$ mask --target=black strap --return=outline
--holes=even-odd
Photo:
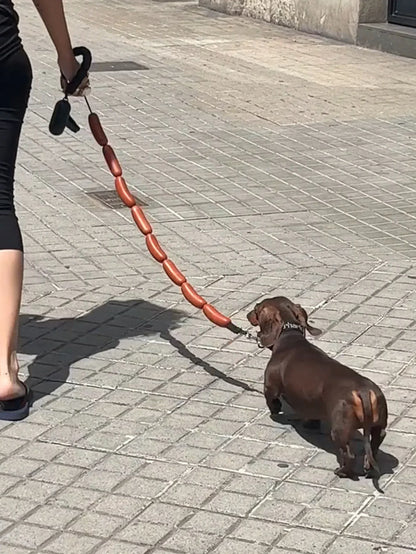
[[[66,96],[74,93],[88,74],[92,61],[92,55],[90,50],[86,47],[80,46],[73,49],[74,57],[82,56],[82,61],[79,69],[76,74],[71,81],[68,82],[64,92]]]
[[[225,327],[228,329],[228,330],[235,334],[247,336],[248,337],[249,335],[247,331],[236,325],[231,322]]]

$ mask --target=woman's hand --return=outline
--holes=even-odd
[[[65,58],[58,58],[58,64],[60,68],[61,72],[64,77],[65,78],[61,77],[61,87],[64,92],[66,87],[67,83],[72,80],[78,71],[80,66],[76,59],[71,52],[69,56]],[[77,89],[70,95],[75,96],[85,96],[89,94],[90,90],[90,84],[88,74],[83,80]]]
[[[71,49],[66,56],[62,57],[58,57],[58,64],[61,71],[65,78],[69,81],[73,78],[79,69],[80,66],[73,53]]]

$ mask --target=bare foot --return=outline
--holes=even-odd
[[[25,394],[26,390],[23,384],[18,377],[18,363],[15,354],[12,358],[12,367],[10,371],[4,370],[0,367],[0,400],[8,400],[22,396]]]
[[[0,377],[0,400],[10,400],[25,395],[26,390],[22,382],[19,381],[12,383],[9,378],[8,381]]]

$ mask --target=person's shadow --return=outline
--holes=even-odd
[[[135,343],[128,346],[132,353],[137,342],[137,348],[151,337],[159,336],[170,343],[180,354],[211,375],[244,390],[255,390],[246,383],[230,377],[196,356],[178,339],[174,337],[171,332],[178,327],[186,314],[176,309],[170,309],[142,300],[117,301],[113,300],[104,304],[79,317],[46,318],[36,315],[22,314],[20,318],[20,338],[19,353],[35,357],[27,366],[28,375],[26,383],[33,391],[33,398],[35,402],[43,397],[51,394],[68,381],[71,368],[74,364],[100,353],[119,347],[121,341],[130,339]],[[142,365],[137,361],[138,367]]]
[[[305,424],[286,402],[282,401],[282,412],[277,416],[273,416],[272,420],[281,425],[290,425],[298,434],[302,438],[313,446],[334,455],[334,468],[336,467],[338,454],[337,450],[330,436],[330,429],[325,423],[321,423],[318,427],[311,427]],[[379,466],[380,474],[378,478],[372,478],[374,486],[379,492],[383,492],[380,488],[378,481],[379,477],[387,474],[391,475],[399,463],[398,459],[394,456],[385,452],[380,449],[377,455],[377,462]],[[363,468],[364,460],[364,455],[362,435],[357,431],[351,442],[351,447],[356,457],[354,463],[355,480],[366,475]]]

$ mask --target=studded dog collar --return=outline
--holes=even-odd
[[[304,329],[301,325],[289,322],[285,322],[282,328],[282,332],[288,330],[295,330],[300,331],[303,335],[305,334],[305,330]]]

